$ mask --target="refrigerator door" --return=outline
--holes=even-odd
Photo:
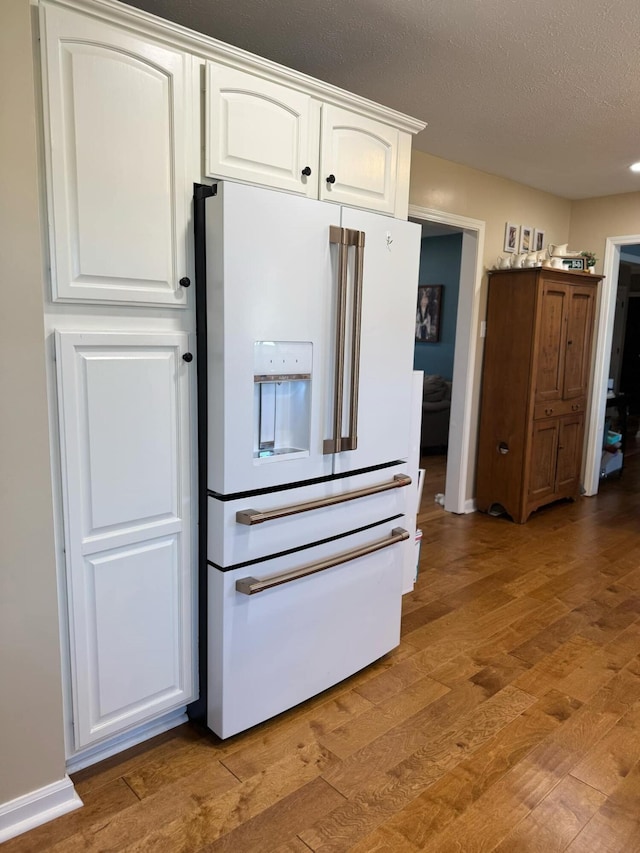
[[[421,230],[417,224],[355,209],[342,208],[341,227],[364,232],[359,368],[355,395],[353,387],[353,341],[357,334],[357,312],[353,311],[356,271],[356,264],[350,259],[348,269],[348,311],[343,400],[343,437],[350,435],[356,449],[342,451],[334,456],[334,473],[343,473],[408,457],[409,448],[415,317]]]
[[[332,378],[328,369],[333,330],[330,320],[336,268],[336,253],[329,243],[330,226],[339,226],[340,206],[278,192],[229,182],[218,183],[217,195],[206,200],[208,423],[209,444],[208,489],[226,495],[331,475],[333,458],[323,454],[323,431]],[[283,375],[295,375],[297,370],[304,378],[291,382],[280,382],[274,366],[274,381],[260,382],[259,377],[269,372],[269,347],[278,353]],[[290,436],[282,425],[282,420],[291,424]],[[256,441],[256,433],[263,438],[260,447]]]

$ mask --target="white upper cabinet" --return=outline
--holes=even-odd
[[[179,282],[187,273],[188,219],[192,182],[187,180],[190,139],[187,95],[192,85],[192,61],[189,55],[160,46],[144,38],[55,6],[41,5],[45,124],[53,300],[185,306],[186,290]]]
[[[382,121],[322,101],[322,90],[315,98],[301,89],[284,85],[257,74],[210,62],[207,64],[206,117],[206,175],[213,178],[229,178],[292,192],[305,196],[373,210],[403,218],[407,217],[410,156],[410,133]]]
[[[281,189],[311,197],[317,197],[317,185],[319,104],[306,94],[233,68],[207,63],[206,171],[209,176],[223,176]]]
[[[399,133],[397,129],[377,121],[331,105],[323,105],[321,135],[319,197],[324,200],[365,208],[386,213],[394,213],[395,203]]]

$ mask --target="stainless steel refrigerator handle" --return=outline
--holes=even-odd
[[[236,522],[245,525],[253,525],[293,515],[334,505],[393,489],[400,488],[410,485],[412,481],[408,475],[402,474],[396,474],[392,481],[340,494],[264,511],[249,509],[241,510],[236,513]]]
[[[243,578],[236,581],[236,591],[248,595],[252,595],[333,567],[367,555],[405,540],[411,535],[404,528],[394,528],[389,537],[371,543],[331,557],[270,578],[259,580],[252,577]]]
[[[349,433],[347,437],[343,437],[341,443],[341,450],[357,450],[358,407],[360,355],[361,339],[361,324],[365,233],[361,231],[350,231],[350,244],[355,246],[354,288],[353,299],[351,374],[349,425]]]
[[[343,399],[344,365],[344,354],[346,310],[348,249],[346,229],[335,226],[330,226],[329,243],[337,243],[339,247],[336,320],[335,357],[334,392],[333,427],[333,435],[331,439],[325,439],[323,446],[323,454],[333,454],[341,451],[342,411]]]

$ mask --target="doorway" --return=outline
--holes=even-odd
[[[604,278],[601,284],[599,307],[596,330],[596,344],[594,361],[593,388],[588,417],[588,429],[585,450],[584,490],[586,495],[591,496],[598,494],[599,485],[608,387],[611,365],[611,359],[621,258],[632,247],[640,244],[640,234],[607,238],[604,259]]]
[[[451,400],[454,390],[452,384],[463,233],[461,228],[440,223],[422,222],[414,351],[414,370],[421,370],[424,375],[422,390],[422,412],[420,446],[422,461],[420,466],[433,475],[432,492],[438,502],[444,501]]]
[[[448,226],[462,234],[459,287],[455,329],[455,343],[453,356],[452,389],[449,423],[448,447],[444,499],[444,510],[456,513],[474,512],[473,488],[475,467],[476,443],[477,399],[474,391],[479,332],[480,289],[483,272],[483,258],[485,225],[483,221],[409,205],[409,219],[421,225],[425,223]]]

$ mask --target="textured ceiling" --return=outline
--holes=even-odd
[[[428,122],[428,127],[414,139],[415,148],[569,198],[581,198],[640,190],[640,175],[629,172],[629,164],[640,159],[640,4],[635,0],[371,0],[134,0],[131,4]]]

